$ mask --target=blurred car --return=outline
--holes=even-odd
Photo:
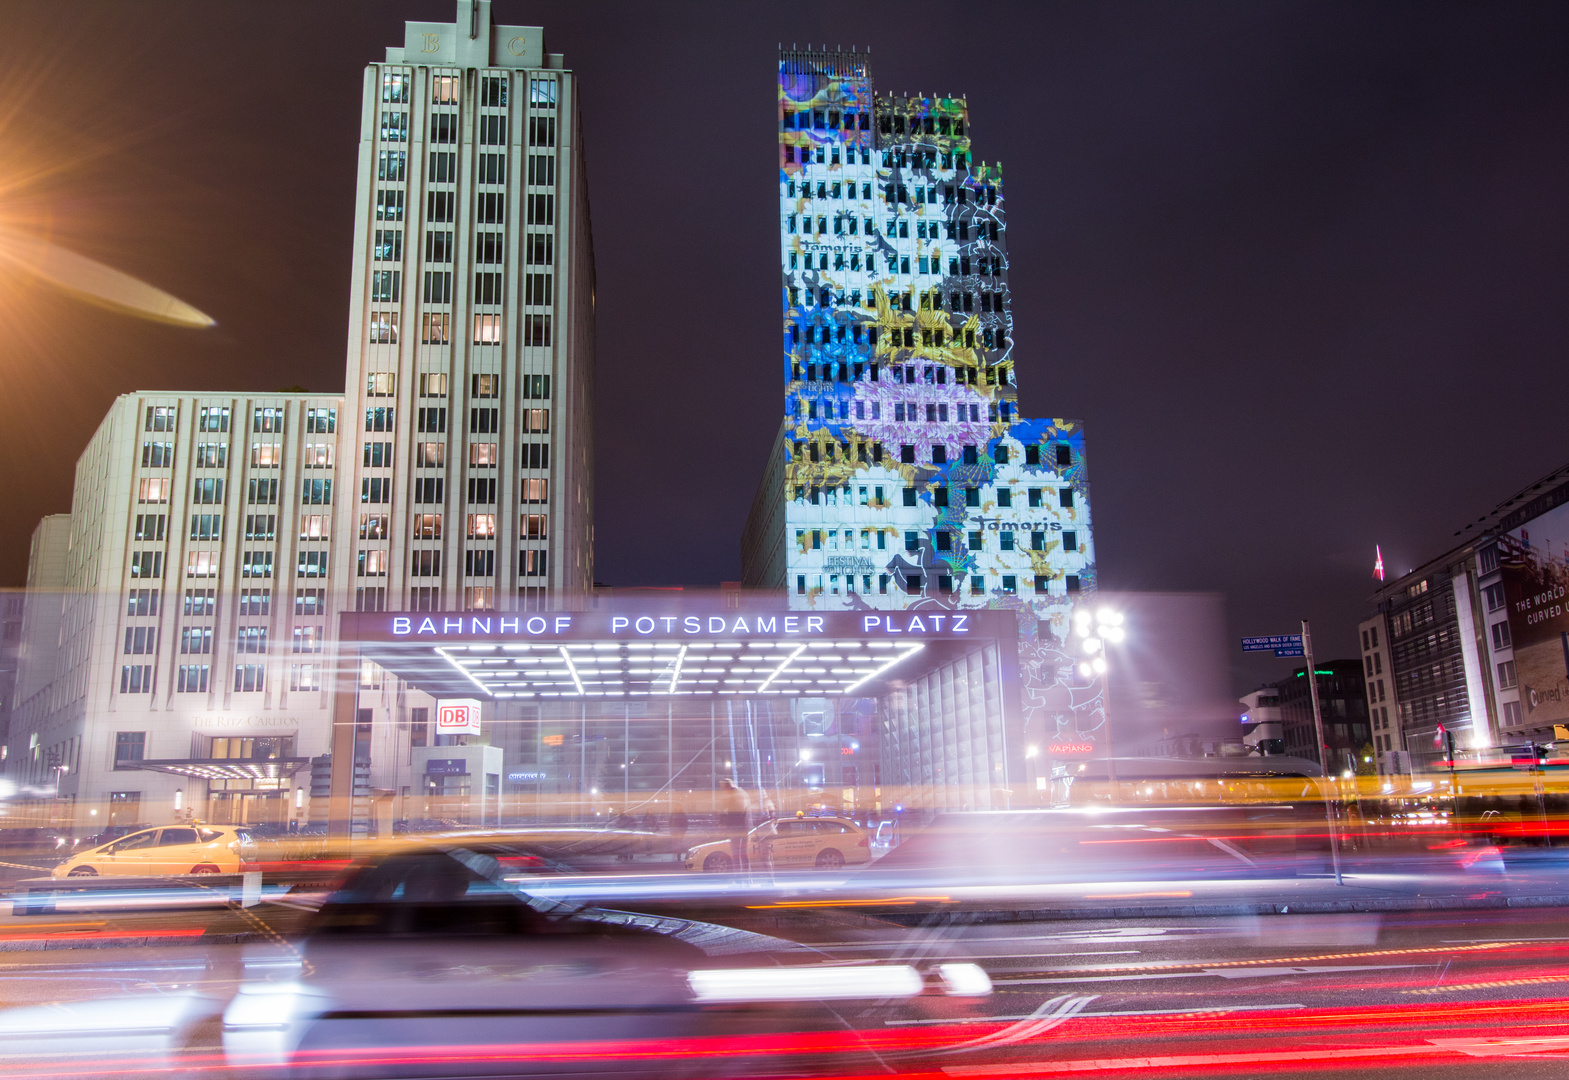
[[[749,857],[753,867],[838,869],[846,865],[867,863],[872,859],[870,834],[864,828],[846,819],[797,817],[768,821],[753,828],[748,835]],[[682,861],[686,869],[721,873],[734,869],[731,841],[717,840],[690,848],[683,854]]]
[[[255,859],[255,845],[245,830],[230,826],[182,825],[146,829],[79,853],[63,861],[50,872],[52,877],[200,875],[205,874],[238,873]]]
[[[229,1067],[288,1068],[290,1076],[554,1075],[572,1073],[690,1076],[735,1065],[735,1051],[710,1051],[705,1065],[694,1057],[697,1038],[775,1031],[855,1031],[869,1011],[888,1011],[922,998],[941,1004],[982,998],[991,991],[985,973],[973,965],[938,965],[929,972],[901,964],[823,962],[823,955],[799,944],[710,923],[563,904],[528,895],[495,856],[456,844],[380,852],[321,905],[298,948],[294,974],[283,976],[275,953],[259,957],[258,976],[244,981],[223,1015],[223,1048]]]

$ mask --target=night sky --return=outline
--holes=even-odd
[[[546,26],[546,44],[581,75],[598,277],[597,576],[612,585],[718,582],[739,577],[739,536],[780,412],[774,62],[777,43],[870,47],[878,89],[967,96],[976,158],[1004,163],[1019,392],[1024,413],[1083,419],[1102,586],[1119,590],[1210,590],[1225,593],[1231,635],[1287,632],[1313,618],[1321,656],[1352,654],[1355,622],[1366,614],[1375,541],[1396,574],[1445,549],[1456,529],[1569,458],[1561,405],[1569,393],[1569,5],[1302,3],[542,3],[496,0],[495,21]],[[342,391],[362,66],[401,42],[404,19],[451,21],[453,0],[230,2],[7,0],[0,25],[0,220],[136,274],[217,318],[214,331],[169,329],[91,308],[0,266],[1,467],[9,511],[0,522],[0,582],[23,583],[29,534],[40,514],[68,511],[74,462],[114,395],[137,389]],[[1238,688],[1286,674],[1287,660],[1244,665],[1233,645]]]

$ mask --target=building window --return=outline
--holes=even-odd
[[[1493,647],[1495,651],[1511,648],[1512,642],[1509,623],[1505,621],[1492,624],[1491,631]]]
[[[1510,689],[1517,686],[1516,670],[1514,660],[1501,662],[1497,666],[1498,684],[1499,690]]]
[[[225,432],[229,431],[230,413],[230,407],[201,407],[198,413],[198,430],[204,432]]]
[[[259,664],[241,664],[234,667],[234,691],[239,692],[261,692],[265,690],[265,665]]]
[[[270,605],[271,589],[241,589],[239,611],[240,615],[267,615],[270,611]]]
[[[1074,507],[1074,492],[1072,488],[1063,488],[1059,490],[1059,499],[1060,507],[1066,509],[1070,509]]]
[[[153,669],[152,665],[124,665],[121,669],[120,692],[126,694],[152,693],[152,677]]]
[[[138,501],[142,503],[168,503],[172,485],[172,479],[167,477],[154,477],[152,478],[143,478],[139,481],[138,494]]]
[[[1483,592],[1488,612],[1496,611],[1502,609],[1506,602],[1503,584],[1497,583],[1484,588]]]
[[[1078,575],[1067,575],[1065,578],[1065,591],[1071,594],[1080,592],[1080,579]]]
[[[477,314],[474,318],[474,329],[473,344],[500,344],[502,340],[502,316],[498,314]]]
[[[1503,719],[1505,726],[1517,726],[1522,723],[1522,709],[1519,701],[1502,702]]]
[[[320,666],[313,664],[290,664],[290,691],[315,691],[320,689]]]
[[[123,762],[134,762],[144,760],[146,733],[141,731],[131,732],[116,732],[114,759],[116,768],[121,768]]]
[[[387,551],[383,549],[360,550],[358,554],[358,576],[385,576],[387,564]]]
[[[424,373],[419,376],[419,393],[421,397],[443,397],[447,396],[448,377],[446,373]]]
[[[204,664],[185,664],[179,666],[177,670],[177,693],[206,693],[209,689],[210,665]]]

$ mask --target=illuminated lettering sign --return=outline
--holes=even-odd
[[[1091,755],[1095,750],[1094,744],[1089,742],[1053,742],[1046,747],[1048,755],[1055,757]]]
[[[445,699],[437,702],[436,730],[438,734],[481,734],[481,702],[475,699]]]
[[[978,631],[979,613],[937,609],[918,612],[832,612],[817,614],[786,612],[769,613],[641,614],[572,613],[533,616],[459,613],[404,614],[385,616],[345,615],[346,640],[441,640],[657,638],[679,639],[700,638],[748,639],[755,637],[904,637],[908,635],[931,638],[970,635]]]

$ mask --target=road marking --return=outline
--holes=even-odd
[[[1306,1005],[1298,1003],[1283,1004],[1214,1006],[1185,1009],[1117,1010],[1113,1011],[1084,1011],[1077,1013],[1078,1017],[1168,1016],[1220,1015],[1233,1012],[1306,1009]],[[945,1024],[956,1025],[1025,1020],[1030,1018],[1035,1014],[1012,1014],[981,1017],[964,1020],[936,1018],[885,1021],[886,1026],[915,1026]]]
[[[1401,991],[1406,994],[1429,995],[1461,991],[1542,984],[1569,981],[1569,974],[1552,976],[1463,984],[1446,985]]]
[[[1319,967],[1284,966],[1216,969],[1208,968],[1193,971],[1052,978],[993,979],[993,986],[1072,984],[1095,982],[1216,977],[1231,979],[1279,977],[1285,976],[1331,974],[1361,971],[1403,969],[1427,965],[1346,965]]]
[[[1363,1059],[1422,1055],[1431,1056],[1445,1048],[1423,1045],[1389,1046],[1319,1050],[1302,1048],[1285,1051],[1227,1054],[1153,1056],[1112,1059],[1089,1059],[1035,1062],[994,1065],[945,1067],[943,1071],[954,1077],[1013,1076],[1037,1074],[1088,1072],[1107,1070],[1147,1070],[1186,1067],[1212,1067],[1226,1065]]]

